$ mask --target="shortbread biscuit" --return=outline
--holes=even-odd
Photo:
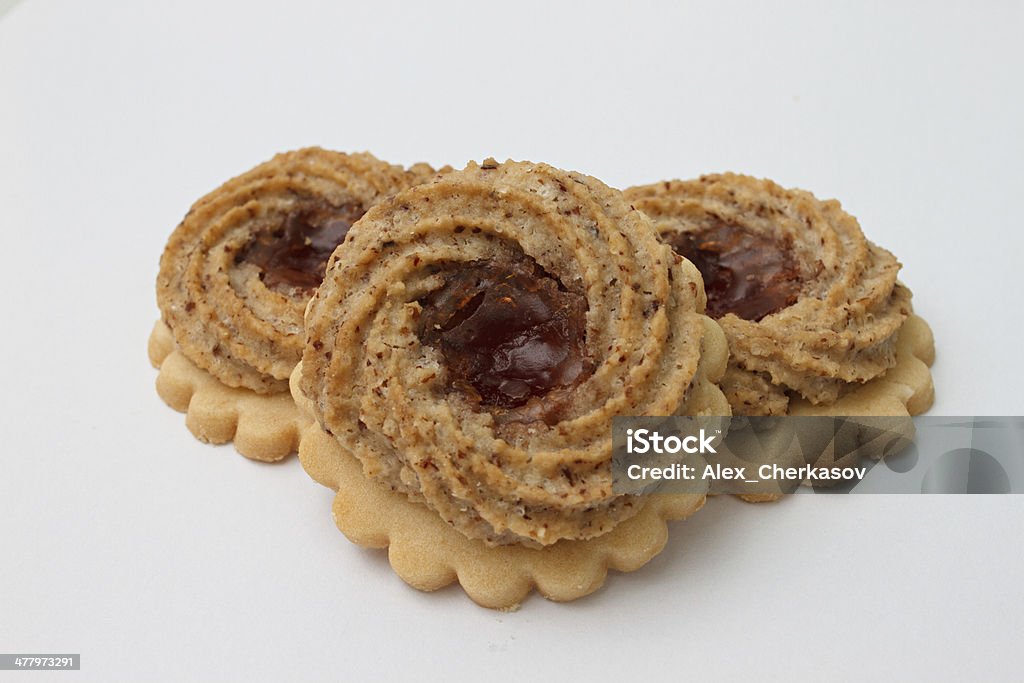
[[[863,385],[852,387],[831,405],[815,405],[805,399],[795,398],[788,403],[788,414],[796,416],[877,417],[907,418],[923,413],[931,406],[934,399],[934,385],[929,367],[934,360],[934,345],[931,331],[926,322],[917,315],[911,314],[903,325],[896,343],[896,365],[884,374]],[[886,442],[873,444],[873,449],[844,451],[839,459],[831,458],[828,452],[815,466],[821,467],[855,467],[866,457],[875,459],[896,455],[912,440],[913,424],[908,420],[896,420],[892,425],[893,438]],[[747,502],[771,502],[779,499],[782,494],[781,487],[770,481],[745,484],[742,488],[750,492],[735,494]],[[814,487],[830,487],[831,482],[813,482]],[[746,464],[737,460],[725,463],[736,467]],[[869,428],[874,430],[878,421],[868,421]],[[735,491],[736,484],[730,486],[730,491]],[[713,486],[710,493],[718,493]],[[733,437],[733,443],[741,443]],[[719,456],[725,462],[726,456]]]
[[[866,395],[856,390],[882,378],[897,365],[898,340],[912,313],[910,291],[896,279],[900,265],[891,253],[866,240],[856,220],[834,200],[822,201],[805,191],[783,189],[771,181],[730,174],[704,176],[694,181],[669,181],[625,190],[633,206],[650,215],[663,239],[696,265],[703,275],[708,298],[708,314],[719,321],[729,341],[730,365],[721,383],[736,415],[808,414],[819,408],[831,414],[836,406],[855,404],[861,410],[873,409],[863,398],[843,403],[845,395]],[[866,392],[891,408],[879,391],[895,389],[893,383],[882,382]],[[926,410],[931,400],[916,399],[903,405],[911,412]],[[926,325],[917,318],[912,335]],[[932,351],[922,351],[922,357],[930,358]]]
[[[668,522],[686,519],[702,507],[706,497],[701,494],[662,494],[651,496],[639,512],[602,536],[586,540],[565,540],[538,549],[517,544],[494,547],[480,540],[466,537],[432,510],[382,482],[367,477],[360,462],[312,419],[316,409],[300,390],[302,367],[301,362],[292,377],[292,391],[295,401],[307,419],[298,452],[301,464],[313,480],[337,492],[331,509],[337,527],[352,542],[367,548],[387,548],[390,566],[403,581],[420,591],[433,591],[458,581],[469,597],[483,607],[514,611],[533,589],[550,600],[564,602],[583,597],[602,587],[609,569],[624,572],[636,571],[662,551],[668,539]],[[708,395],[700,400],[710,405],[722,398]],[[698,391],[713,394],[712,388],[703,385]],[[724,355],[724,343],[718,352]]]
[[[233,441],[237,451],[248,458],[266,462],[275,462],[296,451],[301,428],[310,419],[299,412],[289,393],[259,394],[247,389],[227,387],[207,372],[197,367],[175,348],[175,343],[170,331],[163,322],[157,321],[149,339],[148,352],[151,363],[160,371],[156,382],[157,392],[167,405],[180,412],[186,413],[186,425],[196,438],[206,443],[221,444]]]
[[[406,191],[370,210],[332,257],[325,279],[307,310],[302,390],[310,398],[318,423],[361,462],[366,475],[432,510],[462,535],[489,545],[550,546],[559,542],[601,537],[641,511],[647,499],[612,492],[610,423],[614,415],[728,414],[728,403],[715,385],[725,368],[724,338],[718,326],[701,314],[705,301],[697,270],[659,241],[647,217],[629,208],[621,194],[590,177],[541,164],[487,161]]]

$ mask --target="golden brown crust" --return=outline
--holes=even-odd
[[[900,265],[890,253],[866,240],[855,219],[843,211],[836,200],[820,201],[806,191],[784,189],[770,181],[732,174],[707,175],[693,181],[671,181],[627,189],[626,195],[634,206],[650,215],[662,237],[701,229],[710,223],[729,224],[786,241],[799,265],[802,285],[796,302],[757,321],[743,319],[729,312],[718,320],[727,336],[731,353],[728,390],[735,412],[749,414],[777,414],[785,400],[783,392],[801,396],[813,404],[831,405],[847,387],[868,383],[894,366],[897,335],[911,311],[909,290],[896,280]]]
[[[705,300],[697,271],[658,241],[647,218],[629,208],[620,193],[587,176],[527,162],[488,161],[403,192],[368,212],[335,255],[324,282],[308,308],[302,389],[312,399],[318,422],[362,462],[366,474],[426,504],[465,535],[494,544],[522,543],[540,545],[599,536],[638,512],[643,500],[612,493],[610,423],[612,415],[728,414],[728,403],[713,384],[725,369],[725,344],[719,328],[700,314]],[[446,368],[433,348],[423,345],[416,333],[422,298],[442,285],[441,267],[455,263],[489,263],[520,252],[586,299],[586,348],[595,369],[572,393],[571,410],[552,425],[533,421],[520,430],[500,430],[491,413],[478,409],[448,390]]]
[[[261,270],[236,258],[257,235],[271,231],[303,206],[341,207],[350,206],[369,208],[386,197],[431,175],[425,163],[408,172],[379,160],[367,153],[347,154],[312,147],[281,154],[226,183],[196,202],[171,236],[162,257],[157,284],[157,297],[163,320],[170,328],[180,350],[192,362],[229,387],[244,387],[260,393],[285,392],[288,377],[301,354],[303,340],[302,317],[309,293],[304,291],[278,291],[263,284]]]

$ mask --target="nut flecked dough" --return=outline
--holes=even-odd
[[[599,537],[639,512],[645,499],[612,492],[610,420],[615,415],[728,415],[728,403],[714,384],[725,370],[724,336],[703,313],[705,298],[698,271],[659,240],[646,216],[630,208],[621,193],[588,176],[536,163],[488,160],[405,191],[371,209],[332,257],[324,281],[307,309],[301,387],[321,428],[361,462],[365,475],[429,507],[464,536],[493,545],[549,546],[561,540]]]
[[[379,160],[367,153],[348,154],[312,147],[282,154],[225,183],[196,202],[172,234],[161,258],[157,286],[157,298],[163,322],[168,326],[181,353],[226,386],[246,388],[261,394],[286,392],[289,375],[302,354],[304,307],[323,276],[328,257],[366,210],[398,191],[431,177],[433,169],[419,163],[407,171]]]
[[[785,189],[772,182],[734,174],[707,175],[691,181],[667,181],[627,189],[624,193],[633,206],[650,216],[663,240],[696,265],[703,277],[708,298],[708,313],[720,323],[729,341],[730,363],[721,385],[737,415],[775,415],[789,413],[792,399],[815,406],[830,407],[845,394],[882,377],[897,364],[897,338],[912,312],[910,291],[896,279],[901,265],[891,253],[866,239],[856,219],[845,212],[836,200],[821,201],[806,191]]]

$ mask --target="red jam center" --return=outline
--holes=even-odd
[[[796,302],[802,283],[798,266],[788,246],[782,242],[735,225],[720,223],[709,228],[694,232],[680,232],[666,238],[676,252],[691,261],[698,269],[703,277],[708,301],[707,314],[716,319],[730,313],[747,320],[757,321]]]
[[[419,301],[423,308],[419,333],[422,343],[440,350],[448,369],[450,388],[463,391],[482,406],[512,409],[545,399],[557,403],[553,395],[561,389],[571,389],[586,379],[593,370],[585,349],[585,324],[586,302],[581,294],[568,291],[555,279],[524,255],[522,259],[508,262],[482,262],[450,266],[441,271],[446,279],[444,285]],[[554,414],[548,405],[544,410],[530,411],[544,420]]]
[[[345,204],[337,207],[324,203],[303,205],[286,216],[280,225],[259,235],[238,253],[235,261],[251,263],[261,270],[260,278],[267,288],[287,293],[297,288],[309,294],[319,286],[325,274],[327,262],[337,246],[343,242],[350,228],[366,211],[361,205]]]

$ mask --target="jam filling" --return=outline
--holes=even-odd
[[[286,293],[298,289],[310,294],[320,285],[325,274],[327,262],[337,246],[343,242],[350,228],[366,211],[361,205],[351,204],[333,206],[324,202],[304,204],[286,216],[279,225],[256,236],[236,257],[236,263],[247,262],[260,269],[260,279],[267,288]]]
[[[788,245],[783,242],[733,224],[720,223],[695,232],[681,232],[666,238],[676,252],[691,261],[698,269],[703,277],[708,301],[707,314],[716,319],[730,313],[747,320],[757,321],[796,302],[802,284],[799,268]]]
[[[454,265],[443,268],[444,285],[421,299],[420,341],[439,350],[448,368],[449,388],[461,391],[479,405],[493,410],[499,418],[519,421],[556,420],[561,407],[569,400],[570,390],[585,380],[594,369],[585,349],[585,326],[586,300],[581,294],[565,290],[562,284],[525,255],[520,259]]]

